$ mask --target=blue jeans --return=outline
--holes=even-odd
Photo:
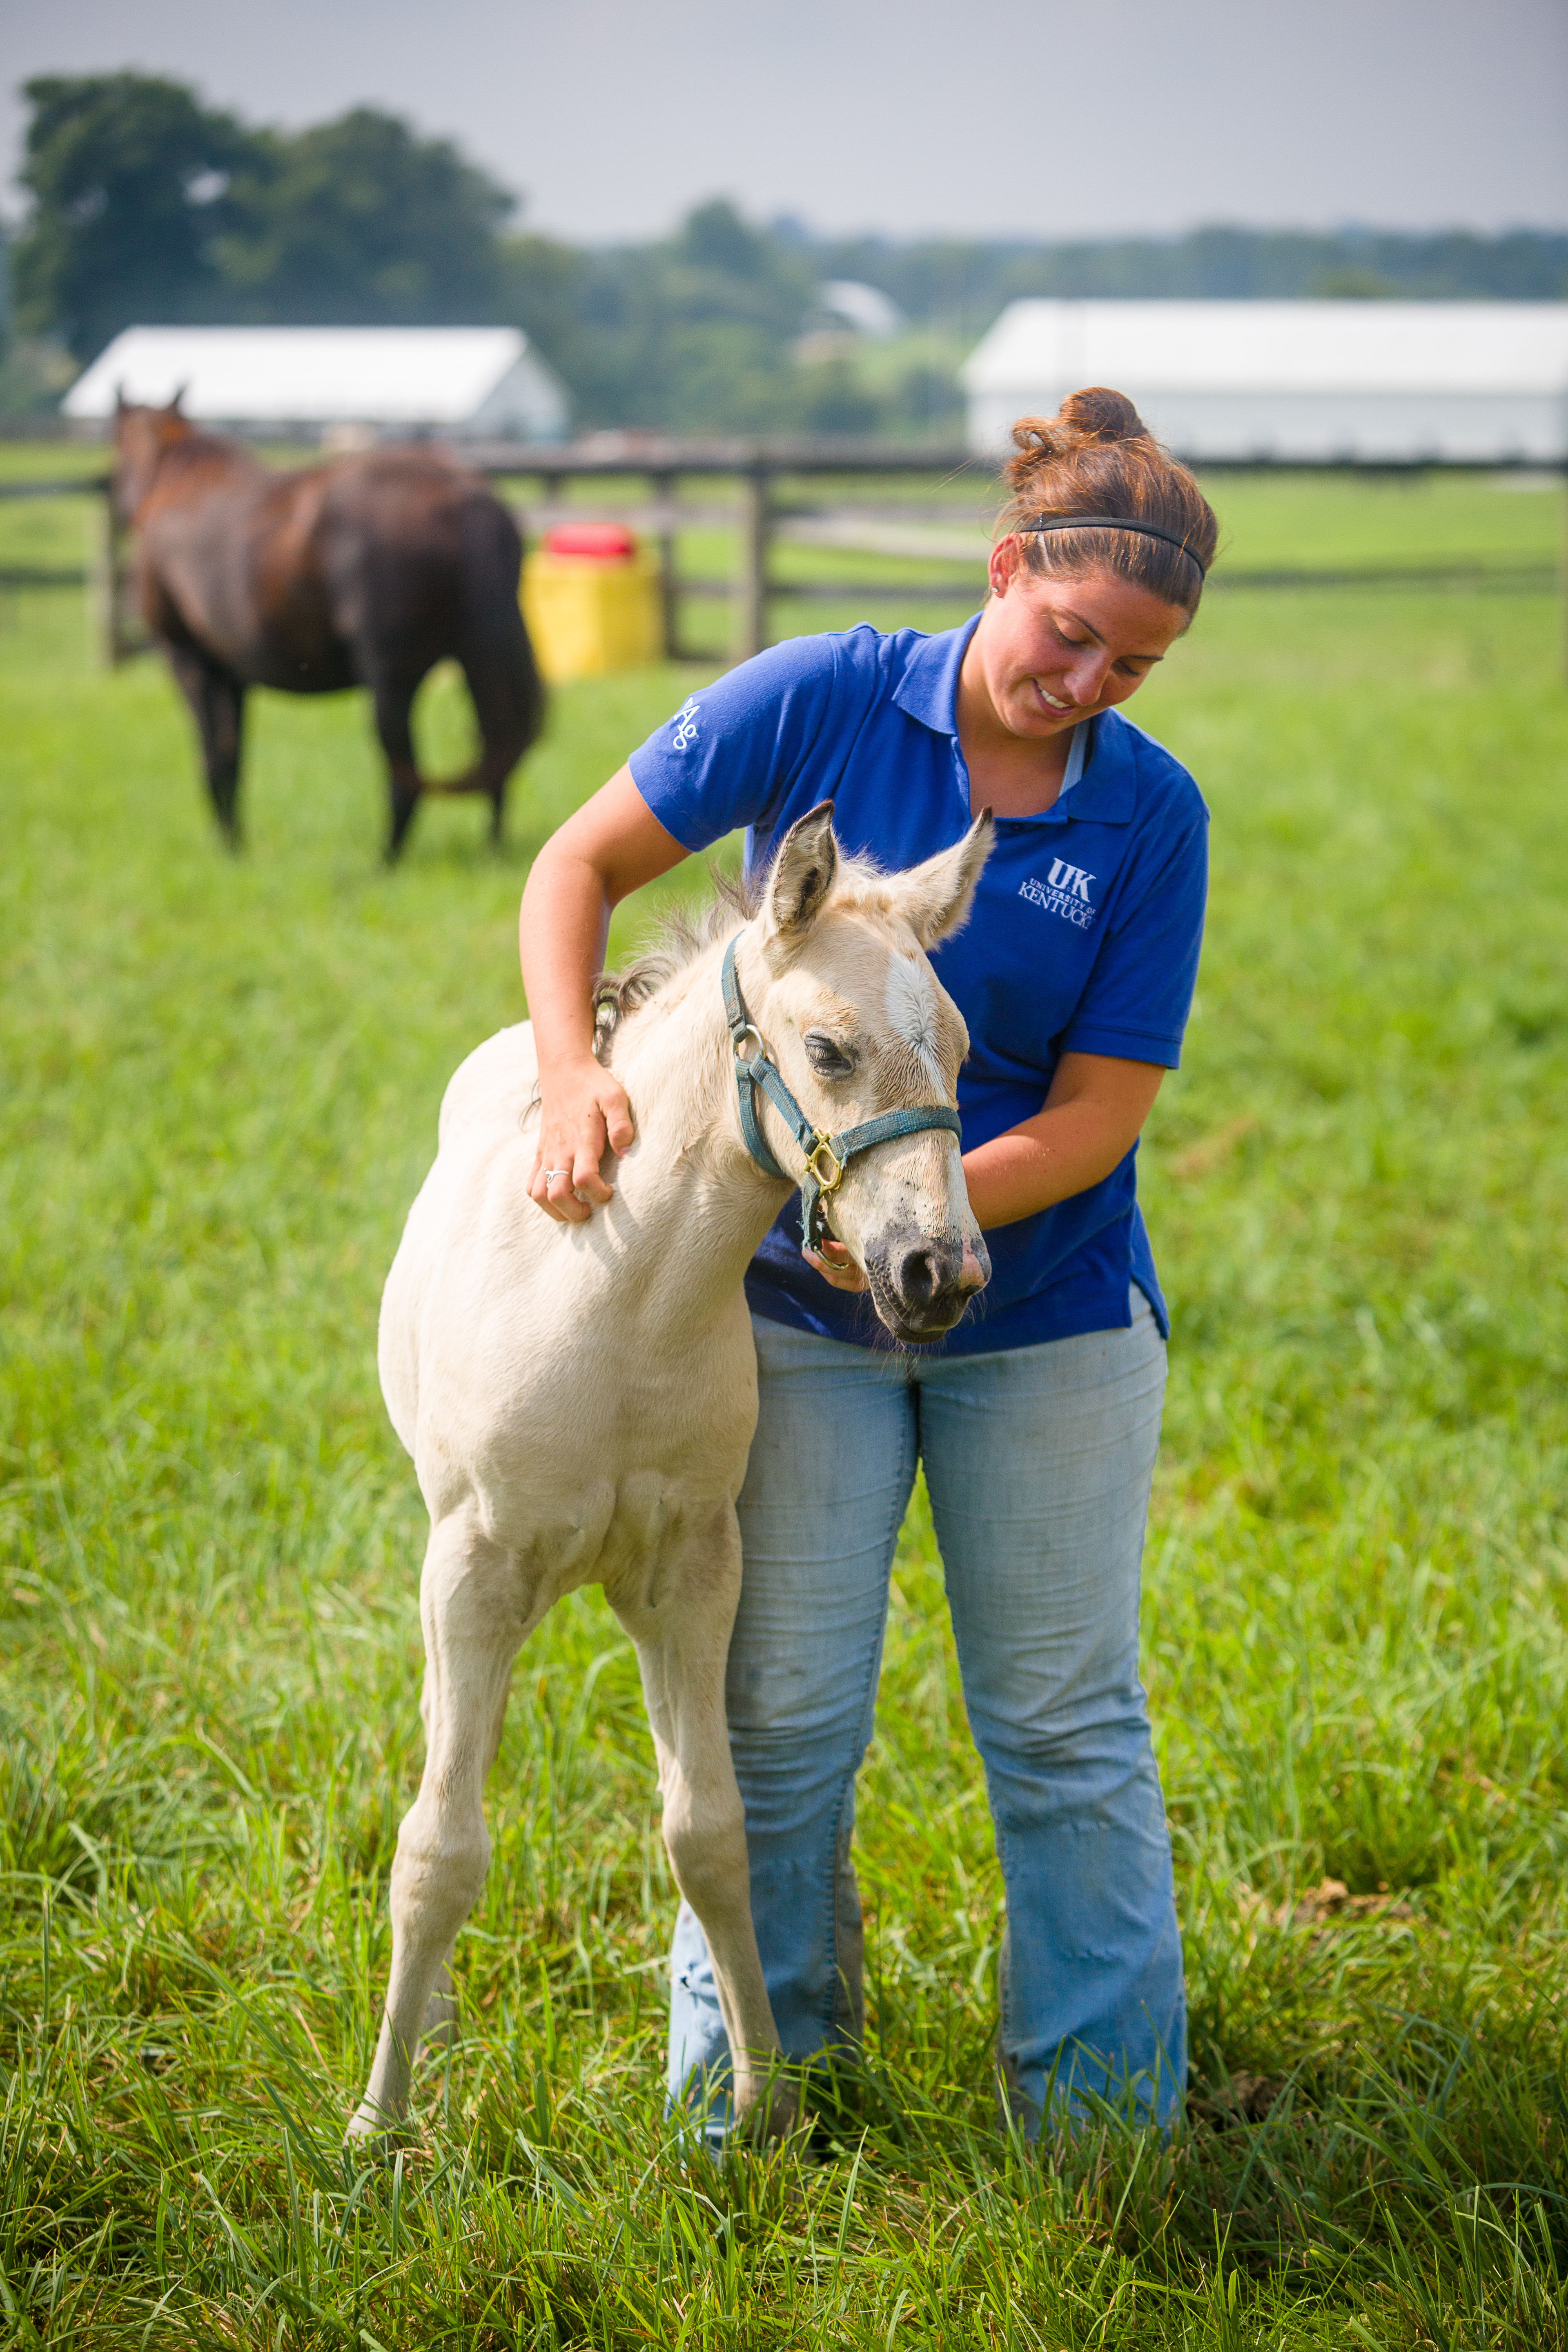
[[[1132,1327],[982,1356],[900,1355],[837,1342],[754,1317],[762,1409],[739,1507],[745,1572],[727,1671],[729,1732],[745,1810],[752,1911],[768,1990],[786,2057],[797,2062],[858,2041],[858,1906],[849,1859],[856,1775],[871,1734],[892,1560],[918,1461],[924,1464],[970,1725],[984,1763],[1007,1900],[998,2056],[1012,2105],[1030,2130],[1053,2101],[1075,2105],[1080,2090],[1165,2119],[1185,2079],[1185,2007],[1169,1838],[1136,1657],[1141,1557],[1164,1387],[1165,1349],[1146,1301],[1134,1291]],[[724,2121],[727,2046],[700,1926],[683,1904],[673,1945],[668,2085],[673,2102],[706,2098],[710,2129]]]

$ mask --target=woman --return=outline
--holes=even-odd
[[[1008,2104],[1026,2126],[1086,2092],[1163,2119],[1179,2095],[1185,2066],[1184,2003],[1169,1841],[1136,1658],[1140,1561],[1164,1383],[1166,1315],[1134,1192],[1134,1148],[1165,1069],[1175,1066],[1195,977],[1205,887],[1206,813],[1193,781],[1166,752],[1115,714],[1191,623],[1218,534],[1211,509],[1119,394],[1090,389],[1017,428],[986,604],[976,620],[936,636],[859,629],[777,646],[694,696],[544,847],[527,882],[520,936],[542,1085],[541,1147],[531,1193],[549,1216],[581,1221],[611,1194],[601,1163],[632,1140],[632,1107],[593,1055],[589,1001],[616,902],[742,824],[750,872],[805,810],[832,796],[840,840],[898,868],[948,847],[987,803],[999,831],[968,927],[933,959],[972,1034],[959,1091],[968,1191],[992,1254],[993,1281],[961,1327],[934,1350],[889,1357],[840,1244],[805,1253],[792,1202],[748,1275],[762,1403],[740,1510],[745,1573],[727,1679],[731,1738],[746,1811],[753,1917],[783,2049],[796,2061],[856,2044],[861,2026],[859,1906],[850,1859],[855,1777],[871,1731],[892,1557],[918,1461],[924,1462],[971,1726],[984,1763],[1007,1899],[998,2052]],[[671,2095],[725,2082],[727,2047],[700,1927],[683,1906],[672,1958]]]

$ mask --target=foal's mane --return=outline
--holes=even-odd
[[[602,972],[593,990],[594,1053],[607,1067],[616,1033],[624,1021],[647,1004],[700,956],[760,911],[771,873],[734,877],[710,867],[715,897],[695,912],[678,907],[661,920],[650,948],[621,973]],[[873,858],[838,850],[831,898],[835,908],[853,907],[873,915],[887,912],[889,877]]]
[[[607,1067],[616,1034],[624,1021],[647,1003],[707,950],[726,937],[738,921],[751,920],[761,905],[764,877],[730,877],[712,867],[714,897],[696,910],[678,906],[662,918],[650,947],[620,972],[602,972],[593,992],[594,1054]]]

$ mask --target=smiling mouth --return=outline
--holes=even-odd
[[[1068,701],[1059,700],[1049,694],[1036,681],[1036,690],[1040,698],[1052,711],[1061,715],[1068,715],[1076,707]]]

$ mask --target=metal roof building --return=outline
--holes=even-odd
[[[1029,300],[1012,302],[962,366],[971,447],[987,454],[1003,447],[1018,415],[1052,413],[1068,392],[1090,384],[1112,385],[1131,398],[1152,430],[1181,456],[1198,459],[1562,464],[1568,457],[1568,303],[1464,303],[1365,300]]]
[[[102,420],[113,414],[118,392],[130,401],[163,404],[184,387],[184,409],[194,420],[266,433],[360,427],[394,434],[425,433],[549,441],[563,437],[568,424],[567,394],[521,331],[512,328],[132,327],[117,336],[71,388],[60,404],[66,416]]]

